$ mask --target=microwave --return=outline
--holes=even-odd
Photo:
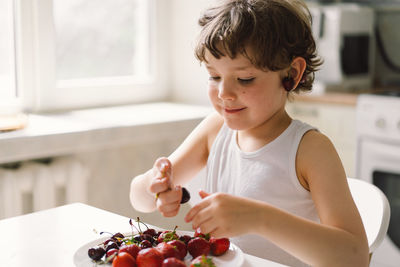
[[[400,53],[399,49],[400,39],[400,32],[399,28],[400,22],[400,1],[395,4],[379,4],[374,5],[376,22],[375,27],[376,43],[376,47],[375,78],[375,83],[378,88],[394,88],[400,91]]]
[[[317,52],[323,61],[323,63],[315,75],[315,79],[319,84],[323,84],[326,90],[333,89],[336,91],[350,91],[365,90],[371,88],[373,83],[375,60],[374,12],[373,8],[353,3],[340,3],[338,4],[323,4],[309,5],[310,12],[312,16],[312,28],[317,48]]]

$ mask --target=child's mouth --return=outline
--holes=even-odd
[[[225,113],[232,114],[238,113],[239,112],[245,109],[246,108],[239,108],[235,109],[229,108],[224,108]]]

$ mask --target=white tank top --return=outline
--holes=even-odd
[[[237,144],[237,131],[229,128],[224,124],[218,134],[211,148],[207,164],[206,187],[207,192],[223,192],[239,196],[263,201],[291,213],[304,218],[319,222],[319,218],[310,193],[302,187],[296,174],[295,161],[299,144],[303,136],[307,131],[316,129],[311,126],[294,119],[287,129],[279,136],[271,142],[254,152],[242,152]],[[291,266],[308,266],[263,237],[256,235],[245,235],[231,238],[232,242],[238,246],[246,253],[278,262]]]

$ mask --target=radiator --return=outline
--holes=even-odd
[[[80,202],[87,203],[87,187],[89,176],[89,170],[78,158],[71,156],[44,160],[39,160],[22,162],[11,165],[3,165],[0,169],[0,219],[11,217],[54,207],[74,202]]]

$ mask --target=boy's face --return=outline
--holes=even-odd
[[[281,77],[280,72],[264,71],[256,68],[247,58],[240,54],[234,59],[225,56],[218,59],[213,56],[207,50],[206,55],[206,67],[210,76],[208,86],[209,97],[216,111],[224,118],[225,122],[230,128],[238,130],[245,130],[254,129],[261,126],[273,117],[284,112],[284,109],[287,97],[287,93],[282,86]]]

